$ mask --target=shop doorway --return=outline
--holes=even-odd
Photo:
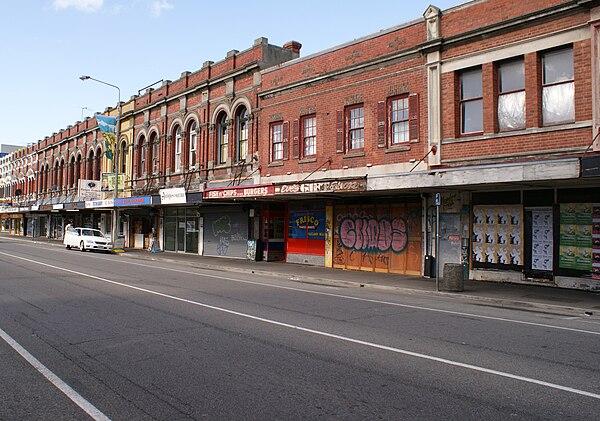
[[[165,235],[164,247],[165,251],[188,253],[194,254],[198,254],[199,230],[199,217],[196,208],[174,208],[165,210],[164,229],[164,237]]]

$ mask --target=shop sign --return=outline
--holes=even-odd
[[[185,188],[171,188],[169,189],[163,189],[159,190],[161,200],[161,204],[177,204],[186,203],[186,193]]]
[[[108,199],[106,200],[100,200],[86,201],[85,204],[85,208],[100,208],[113,207],[114,203],[114,199]]]
[[[64,204],[54,204],[52,208],[54,210],[59,210],[64,209]]]
[[[237,198],[249,197],[272,196],[275,190],[273,185],[263,186],[241,187],[224,189],[220,189],[210,190],[204,191],[204,198],[212,199],[216,199]]]
[[[31,211],[38,211],[39,209],[39,205],[32,205],[31,207]]]
[[[52,205],[40,205],[40,206],[39,210],[42,211],[49,211],[53,209]]]
[[[366,191],[366,180],[362,179],[357,180],[338,180],[323,182],[312,182],[287,184],[275,186],[275,194],[318,193],[327,192],[325,193],[359,192]]]
[[[81,200],[88,200],[88,201],[101,199],[101,189],[99,180],[94,180],[80,179],[78,182],[78,195]]]
[[[119,207],[126,206],[132,206],[151,205],[151,196],[135,196],[137,197],[124,198],[120,198],[114,199],[114,205]]]

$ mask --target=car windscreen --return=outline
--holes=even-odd
[[[86,236],[103,237],[104,237],[102,233],[100,231],[89,229],[85,229],[83,230],[82,231],[82,235]]]

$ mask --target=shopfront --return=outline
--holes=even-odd
[[[326,212],[324,203],[295,203],[289,205],[287,219],[286,261],[293,263],[302,263],[323,266],[325,262],[326,222]]]
[[[200,223],[201,219],[198,211],[198,207],[168,207],[164,209],[163,227],[164,225],[164,251],[197,254],[199,253],[200,230]]]
[[[207,207],[202,209],[203,222],[203,254],[207,256],[211,256],[241,258],[247,258],[249,231],[249,212],[242,206],[229,205],[229,206],[209,208]],[[186,223],[188,220],[186,215]]]
[[[474,279],[549,284],[569,288],[599,290],[600,286],[600,192],[596,189],[579,189],[573,188],[484,193],[474,193],[472,211],[472,274]]]
[[[419,275],[422,269],[422,234],[421,203],[391,203],[389,204],[375,204],[335,205],[333,215],[333,267],[345,269]]]

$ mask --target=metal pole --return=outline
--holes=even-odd
[[[117,110],[117,119],[116,123],[115,136],[115,149],[113,158],[114,160],[115,186],[114,186],[113,221],[113,232],[112,236],[113,240],[113,249],[115,249],[116,240],[119,233],[118,225],[119,223],[119,212],[118,208],[116,204],[118,197],[119,175],[118,177],[119,171],[118,165],[119,151],[120,125],[121,112],[120,89],[119,92],[119,98]]]
[[[436,195],[436,257],[435,255],[436,261],[436,291],[439,291],[440,283],[440,262],[439,243],[439,239],[440,235],[439,226],[440,216],[439,211],[441,199],[439,192]]]
[[[120,97],[120,88],[117,86],[92,77],[87,75],[84,75],[79,78],[84,81],[89,79],[97,82],[117,89],[118,93],[117,115],[115,133],[115,150],[113,156],[114,172],[115,176],[114,191],[114,198],[112,216],[112,228],[111,233],[113,245],[113,250],[118,234],[118,209],[116,206],[116,200],[118,197],[118,163],[119,149],[118,147],[120,135],[121,102]]]

